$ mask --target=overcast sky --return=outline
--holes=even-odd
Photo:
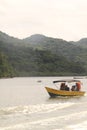
[[[29,36],[33,34],[43,34],[47,36],[58,38],[60,38],[70,41],[68,40],[72,40],[76,41],[82,38],[87,37],[87,0],[0,0],[0,31],[2,31],[12,36],[20,38],[24,38]]]

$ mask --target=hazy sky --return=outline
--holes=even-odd
[[[73,40],[75,41],[87,36],[87,0],[0,0],[0,30],[12,36],[14,36],[20,38],[24,38],[29,36],[33,34],[43,34],[47,36],[65,39],[66,40]]]

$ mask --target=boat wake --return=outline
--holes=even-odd
[[[85,121],[87,118],[87,110],[85,109],[85,112],[82,108],[79,110],[74,108],[78,108],[83,105],[83,107],[86,108],[87,101],[83,104],[84,103],[76,103],[70,102],[66,102],[64,103],[57,103],[45,104],[41,104],[25,106],[19,106],[3,108],[0,109],[0,130],[20,130],[18,129],[25,130],[39,130],[43,129],[44,130],[48,129],[55,130],[78,130],[79,127],[80,127],[80,129],[79,130],[84,130],[82,128],[83,128],[87,127],[87,125]],[[72,123],[71,121],[72,119]],[[84,123],[84,127],[83,125]]]
[[[74,104],[75,103],[71,103],[67,102],[68,103],[60,103],[56,104],[58,103],[50,104],[39,104],[35,105],[23,106],[17,106],[13,107],[1,108],[0,111],[0,116],[4,115],[17,114],[15,113],[23,114],[21,113],[26,114],[38,113],[39,112],[44,113],[45,112],[46,113],[60,109],[62,109],[70,106]]]
[[[45,129],[43,128],[53,128],[53,130],[71,130],[69,129],[74,130],[86,130],[87,126],[87,121],[83,121],[82,123],[75,124],[75,119],[82,120],[80,119],[86,116],[87,116],[87,111],[83,112],[80,112],[76,113],[63,116],[55,117],[47,118],[38,120],[32,121],[29,122],[29,121],[22,123],[17,124],[8,126],[9,127],[1,127],[0,130],[17,130],[21,129],[22,130],[33,129],[40,130],[41,128]],[[66,126],[67,122],[68,122],[71,120],[71,118],[74,123],[70,125],[67,126],[67,124]],[[59,127],[59,125],[60,125],[60,128],[58,129],[54,129],[54,126]],[[60,129],[62,127],[62,123],[64,123],[63,126],[63,127],[64,128]],[[61,121],[59,120],[63,120],[63,122],[61,122],[60,122]],[[58,123],[58,122],[59,122],[61,123],[59,124]],[[77,117],[79,118],[76,118]]]

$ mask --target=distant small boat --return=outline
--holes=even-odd
[[[73,77],[73,79],[85,79],[87,77],[85,76],[77,76]]]
[[[85,93],[85,91],[78,91],[74,90],[76,91],[68,90],[61,90],[48,87],[45,87],[45,88],[50,96],[52,97],[59,96],[83,96]],[[81,81],[78,80],[61,80],[57,81],[53,81],[53,83],[74,83],[72,82],[76,83]]]
[[[43,81],[39,80],[36,82],[40,83]]]

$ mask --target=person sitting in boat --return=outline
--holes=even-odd
[[[71,89],[72,91],[76,91],[76,85],[73,85]]]
[[[61,83],[60,90],[65,90],[65,85],[66,87],[65,83]]]
[[[71,89],[73,91],[80,91],[81,87],[81,83],[79,82],[77,82],[75,86],[74,84]]]
[[[65,90],[68,91],[71,89],[66,85],[65,86]]]
[[[77,82],[76,85],[76,91],[80,91],[81,89],[81,82]]]

